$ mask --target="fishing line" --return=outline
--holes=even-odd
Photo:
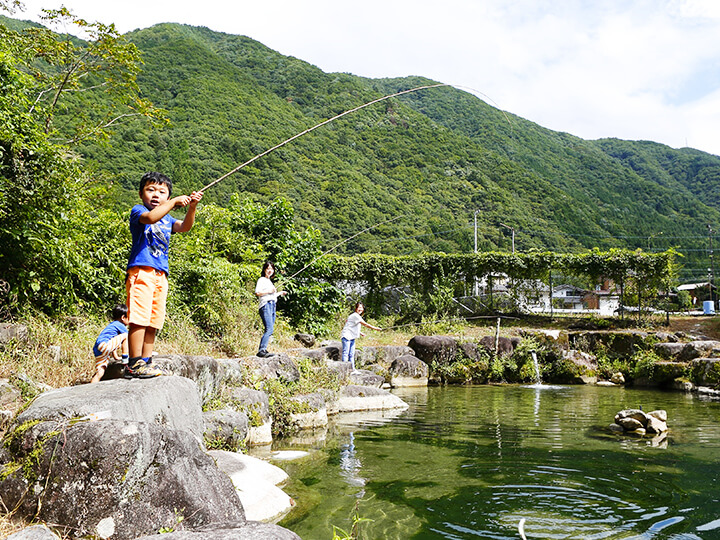
[[[520,319],[518,317],[499,315],[489,315],[485,316],[481,316],[461,317],[441,319],[439,320],[427,322],[420,322],[384,327],[383,330],[387,330],[408,327],[412,326],[417,327],[425,325],[442,323],[461,322],[465,322],[478,319],[495,319],[518,320]]]
[[[325,120],[312,127],[305,130],[262,152],[236,167],[199,190],[202,193],[238,171],[262,157],[311,132],[340,118],[369,106],[391,98],[396,97],[426,89],[445,87],[453,87],[467,90],[474,94],[479,94],[491,101],[507,120],[512,131],[512,123],[506,113],[500,109],[494,101],[486,95],[472,88],[444,83],[439,83],[435,84],[421,86],[387,95],[343,112],[331,118]]]
[[[322,253],[313,259],[307,265],[287,279],[292,279],[301,273],[308,268],[315,262],[326,255],[331,252],[345,243],[362,234],[372,229],[391,222],[405,216],[396,216],[396,217],[377,224],[371,226],[338,243],[326,251]]]
[[[439,83],[438,84],[428,85],[417,87],[381,97],[339,114],[297,134],[255,156],[254,157],[238,166],[199,190],[201,193],[250,164],[262,157],[298,138],[342,117],[384,100],[425,89],[451,86],[450,84]]]

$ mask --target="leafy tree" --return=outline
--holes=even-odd
[[[135,81],[139,60],[135,47],[125,43],[112,26],[84,22],[62,9],[47,13],[48,20],[76,24],[85,29],[93,40],[82,44],[70,38],[62,39],[44,28],[29,28],[16,32],[0,24],[0,80],[3,86],[0,99],[0,244],[4,247],[0,253],[0,306],[7,314],[30,306],[48,312],[73,311],[83,304],[105,304],[118,300],[127,235],[119,214],[106,210],[109,188],[90,179],[81,169],[71,145],[88,137],[100,140],[109,134],[109,128],[117,116],[108,121],[112,112],[124,107],[136,110],[138,114],[154,114],[148,103],[138,99]],[[64,102],[77,107],[77,120],[58,127],[53,121]],[[88,97],[97,89],[104,89],[106,96],[97,102]],[[4,10],[20,3],[4,1],[0,6]],[[66,144],[57,144],[61,134],[65,134]],[[71,91],[77,94],[63,100]]]
[[[58,10],[44,10],[43,20],[51,27],[73,27],[84,34],[85,40],[58,34],[43,26],[31,26],[19,31],[10,30],[0,24],[0,40],[5,48],[14,55],[18,68],[33,77],[35,96],[27,110],[57,142],[74,145],[84,140],[105,141],[110,137],[112,126],[126,117],[143,116],[157,121],[163,119],[162,112],[140,96],[137,78],[142,61],[136,47],[117,32],[114,26],[96,22],[89,22],[72,14],[66,7]],[[65,115],[63,125],[54,125],[58,112],[72,109],[72,115]]]

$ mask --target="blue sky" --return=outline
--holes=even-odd
[[[64,5],[82,18],[115,24],[122,33],[166,21],[206,26],[214,30],[249,36],[276,50],[312,63],[327,72],[346,72],[368,77],[394,77],[418,75],[476,90],[491,99],[491,104],[552,129],[591,139],[607,137],[661,142],[675,148],[688,146],[720,155],[720,0],[607,0],[603,1],[557,0],[368,0],[349,2],[338,0],[205,0],[201,2],[155,0],[111,2],[92,0],[29,0],[19,17],[38,20],[39,9]]]

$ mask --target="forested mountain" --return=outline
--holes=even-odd
[[[382,102],[324,126],[257,161],[209,190],[205,200],[223,202],[236,192],[264,202],[281,195],[292,201],[299,223],[320,229],[328,246],[373,225],[395,219],[343,245],[346,253],[372,251],[403,255],[425,251],[466,252],[473,250],[473,216],[477,210],[479,250],[510,249],[510,231],[500,223],[515,229],[516,248],[574,251],[595,246],[664,249],[674,246],[686,254],[687,280],[707,265],[707,225],[720,225],[720,157],[689,149],[675,150],[661,144],[610,139],[591,141],[553,131],[493,107],[469,93],[448,87],[424,90]],[[167,111],[169,125],[155,130],[139,120],[120,124],[109,146],[94,144],[81,147],[88,167],[124,188],[118,206],[134,203],[137,180],[145,170],[161,170],[175,179],[178,191],[196,190],[257,154],[327,118],[386,94],[434,82],[419,77],[373,80],[342,73],[327,73],[299,59],[282,55],[249,38],[175,24],[161,24],[126,35],[141,50],[145,64],[138,79],[144,96]]]

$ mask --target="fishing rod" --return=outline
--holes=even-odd
[[[311,266],[314,262],[318,260],[342,245],[348,242],[354,238],[368,231],[385,224],[396,220],[405,216],[396,216],[396,217],[377,224],[371,226],[336,244],[332,247],[319,255],[313,259],[307,265],[287,279],[292,279],[298,275]]]
[[[391,98],[418,91],[426,89],[451,86],[450,84],[438,83],[439,84],[426,85],[398,92],[378,98],[354,108],[343,112],[295,135],[272,147],[264,151],[238,166],[228,172],[202,188],[199,192],[204,193],[204,191],[214,186],[223,180],[260,158],[266,155],[298,138],[340,118],[374,104]]]
[[[437,320],[436,321],[424,322],[411,323],[400,325],[396,325],[383,328],[383,331],[388,330],[407,327],[414,326],[420,326],[428,324],[435,324],[445,322],[458,322],[479,319],[497,319],[520,320],[516,317],[499,315],[489,315],[487,316],[475,316],[469,317],[449,318]]]

